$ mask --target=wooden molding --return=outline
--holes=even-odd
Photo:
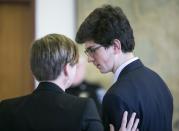
[[[19,2],[24,3],[28,3],[32,1],[30,0],[0,0],[0,4],[1,2],[4,3],[12,3],[10,2],[14,3],[18,2],[19,4]]]

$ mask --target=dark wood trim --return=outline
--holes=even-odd
[[[30,0],[0,0],[0,3],[18,3],[16,2],[21,3],[28,3],[32,1]]]

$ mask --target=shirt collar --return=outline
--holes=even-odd
[[[114,74],[114,78],[113,83],[115,83],[117,81],[118,77],[123,69],[125,68],[123,67],[127,67],[126,66],[134,61],[138,60],[140,58],[137,57],[135,57],[127,61],[118,67],[115,73]]]

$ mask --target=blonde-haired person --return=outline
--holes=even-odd
[[[0,106],[0,131],[103,131],[103,127],[97,111],[96,107],[94,103],[91,99],[83,98],[79,98],[65,93],[65,90],[71,85],[75,75],[76,71],[76,65],[78,61],[79,57],[78,51],[77,47],[74,42],[67,37],[63,35],[55,34],[50,34],[35,41],[32,46],[30,53],[30,61],[32,73],[39,82],[38,86],[31,94],[24,96],[1,101]]]
[[[39,82],[38,88],[30,94],[25,96],[2,101],[0,104],[0,131],[6,131],[4,130],[13,131],[15,130],[20,131],[71,131],[102,131],[103,127],[95,106],[94,102],[90,99],[82,98],[75,97],[65,93],[65,90],[71,85],[76,73],[76,65],[78,61],[79,57],[78,51],[77,47],[73,41],[67,37],[63,35],[55,34],[50,34],[35,41],[32,46],[30,53],[30,61],[32,73]]]

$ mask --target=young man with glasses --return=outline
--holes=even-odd
[[[81,25],[77,33],[76,38],[77,43],[84,43],[86,48],[85,52],[88,57],[88,62],[92,62],[99,70],[102,74],[103,73],[113,72],[115,77],[114,83],[107,92],[103,100],[103,121],[106,131],[110,130],[109,129],[109,123],[113,123],[117,131],[120,127],[120,122],[122,118],[122,115],[125,110],[128,110],[130,115],[133,111],[137,113],[137,116],[140,120],[139,126],[139,130],[144,131],[172,131],[173,100],[172,96],[167,86],[157,73],[144,66],[140,59],[137,57],[135,57],[133,52],[135,44],[134,40],[133,31],[127,18],[120,7],[113,7],[108,5],[95,9],[84,21]]]

